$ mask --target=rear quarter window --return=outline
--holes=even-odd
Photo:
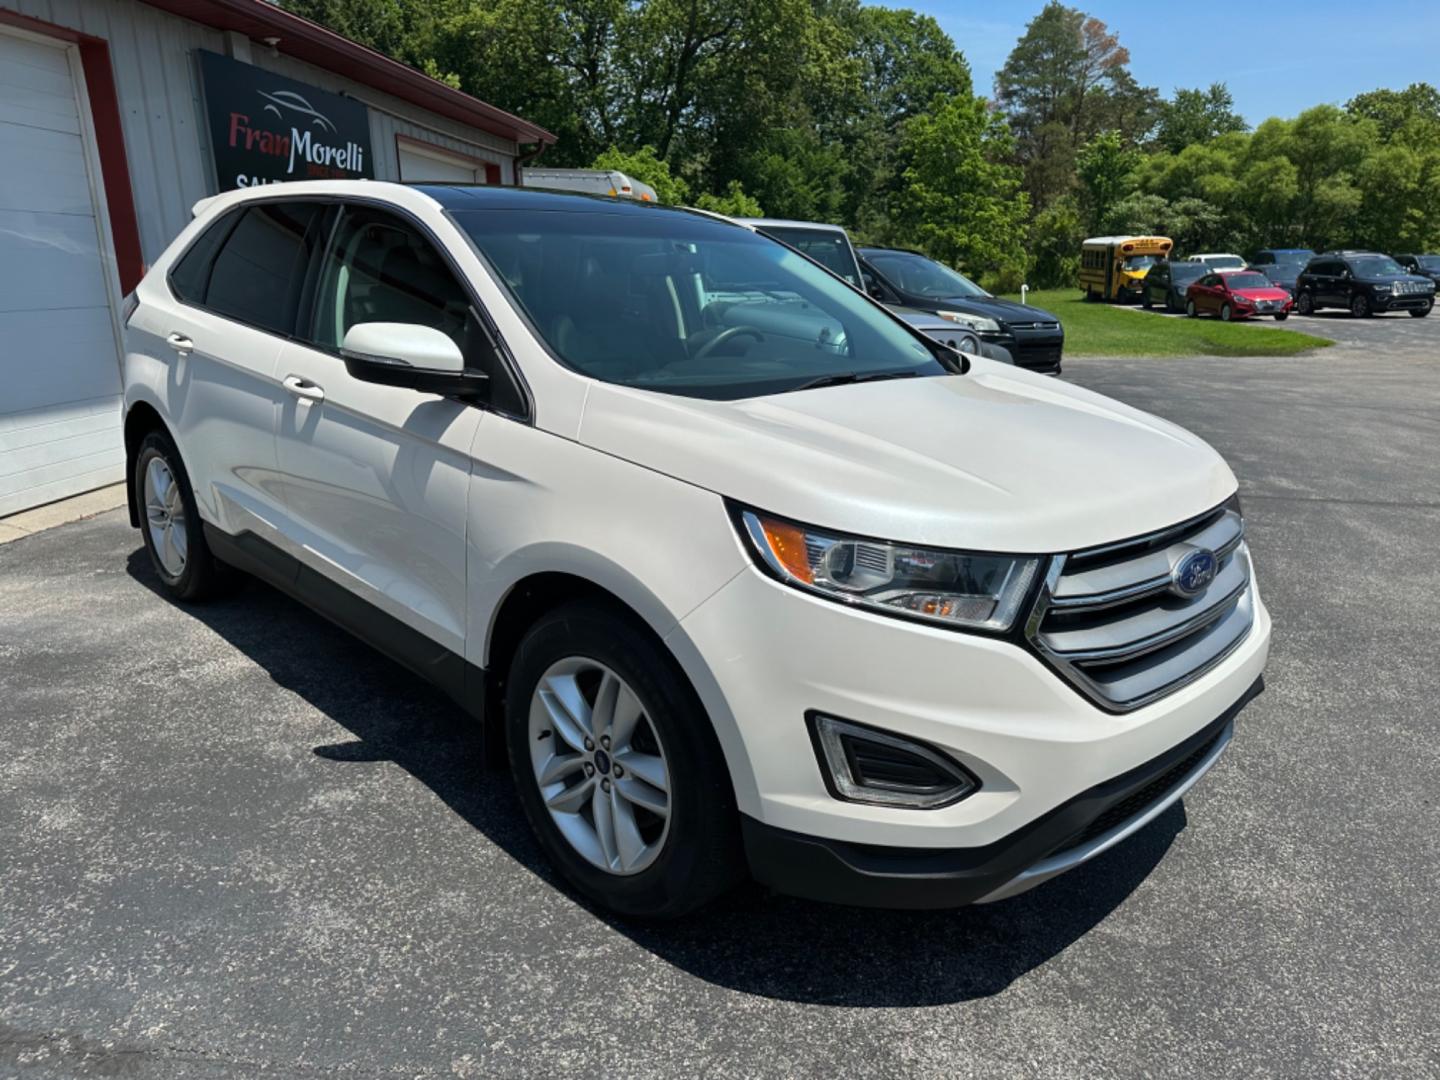
[[[243,208],[224,213],[205,230],[191,245],[171,269],[168,280],[172,290],[177,297],[190,303],[203,304],[209,281],[211,267],[216,254],[243,212]]]
[[[248,206],[224,240],[212,262],[203,300],[197,301],[212,312],[282,336],[293,333],[300,296],[300,286],[318,230],[317,225],[325,207],[312,203],[267,203]]]

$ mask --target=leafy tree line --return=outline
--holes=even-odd
[[[542,159],[548,165],[616,167],[656,187],[661,200],[743,215],[768,215],[842,222],[864,239],[914,246],[1001,286],[1073,283],[1080,240],[1091,232],[1158,231],[1173,236],[1182,250],[1357,244],[1389,248],[1440,248],[1440,94],[1427,85],[1361,95],[1342,109],[1325,106],[1248,131],[1223,84],[1177,91],[1168,101],[1130,75],[1128,51],[1103,22],[1053,0],[1031,21],[996,79],[992,98],[977,94],[966,59],[931,16],[850,0],[283,0],[286,7],[554,131],[559,140]]]

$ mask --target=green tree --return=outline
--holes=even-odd
[[[1123,144],[1119,131],[1107,131],[1098,135],[1084,146],[1076,161],[1078,177],[1084,193],[1088,225],[1095,229],[1105,220],[1114,204],[1131,191],[1133,185],[1132,178],[1141,156],[1139,151]]]
[[[1056,155],[1072,161],[1082,145],[1103,129],[1118,130],[1127,141],[1135,142],[1152,127],[1157,94],[1137,84],[1128,70],[1129,53],[1103,22],[1053,0],[1030,22],[995,79],[996,102],[1005,110],[1017,141],[1017,156],[1025,171],[1025,185],[1034,205],[1042,207],[1074,185],[1074,172],[1055,166]]]
[[[1346,111],[1354,116],[1375,122],[1381,140],[1388,142],[1408,126],[1416,122],[1440,126],[1440,90],[1427,83],[1413,83],[1402,91],[1380,89],[1358,95],[1350,100],[1345,107]]]
[[[979,98],[955,97],[908,121],[902,130],[901,151],[903,184],[891,205],[901,233],[936,259],[974,273],[992,269],[1023,269],[1026,263],[1023,247],[1028,206],[1018,169],[1006,162],[1013,148],[1002,118],[991,112]]]
[[[1217,82],[1204,89],[1177,88],[1171,101],[1163,104],[1160,110],[1156,142],[1162,148],[1172,153],[1178,153],[1190,145],[1206,142],[1222,134],[1245,131],[1249,128],[1244,119],[1234,112],[1232,96],[1224,83]]]
[[[703,192],[695,202],[697,208],[734,217],[765,217],[763,208],[757,200],[746,194],[740,181],[731,179],[724,194],[718,195]]]
[[[1066,196],[1056,200],[1037,214],[1029,229],[1029,250],[1032,256],[1030,283],[1037,288],[1053,288],[1078,285],[1079,257],[1081,246],[1086,234],[1082,226],[1078,204],[1073,196]]]

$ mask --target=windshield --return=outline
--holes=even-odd
[[[1214,269],[1243,269],[1246,265],[1243,259],[1237,256],[1224,255],[1204,256],[1203,262]]]
[[[1195,280],[1203,274],[1208,272],[1208,268],[1204,264],[1179,262],[1170,264],[1170,274],[1173,280],[1178,283],[1183,283]]]
[[[1306,250],[1300,251],[1280,251],[1274,253],[1275,264],[1299,270],[1314,256],[1313,252]]]
[[[1242,272],[1225,275],[1225,280],[1230,290],[1259,289],[1269,289],[1273,287],[1270,281],[1261,274],[1253,272]]]
[[[750,230],[688,213],[657,209],[644,213],[532,210],[491,210],[453,214],[549,348],[566,366],[596,379],[644,389],[718,400],[730,400],[797,389],[816,380],[946,374],[951,372],[930,348],[873,302],[801,256]]]
[[[1440,256],[1432,255],[1419,256],[1417,260],[1420,267],[1429,270],[1440,270]]]
[[[964,276],[942,264],[915,253],[890,251],[867,251],[866,260],[898,289],[907,293],[936,298],[972,297],[987,298],[992,295]]]
[[[1124,268],[1128,270],[1135,270],[1147,268],[1157,263],[1159,260],[1155,255],[1132,255],[1126,257],[1123,261]]]
[[[1352,259],[1351,268],[1355,276],[1363,278],[1404,274],[1406,272],[1395,261],[1387,256],[1378,255]]]
[[[756,227],[766,234],[782,241],[820,263],[859,289],[862,286],[853,252],[844,234],[828,229],[808,229],[802,226],[779,226],[765,225]]]

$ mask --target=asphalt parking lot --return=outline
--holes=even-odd
[[[1011,902],[948,913],[863,912],[786,900],[752,889],[679,926],[620,925],[588,910],[554,886],[502,777],[482,774],[465,720],[423,684],[259,584],[220,604],[183,610],[160,599],[137,537],[118,511],[0,548],[0,1074],[194,1077],[611,1075],[624,1076],[1440,1076],[1440,714],[1440,318],[1354,323],[1335,317],[1336,348],[1290,360],[1066,360],[1067,377],[1175,419],[1211,440],[1239,473],[1259,577],[1276,623],[1268,691],[1244,713],[1235,743],[1205,782],[1142,834],[1088,866]]]

